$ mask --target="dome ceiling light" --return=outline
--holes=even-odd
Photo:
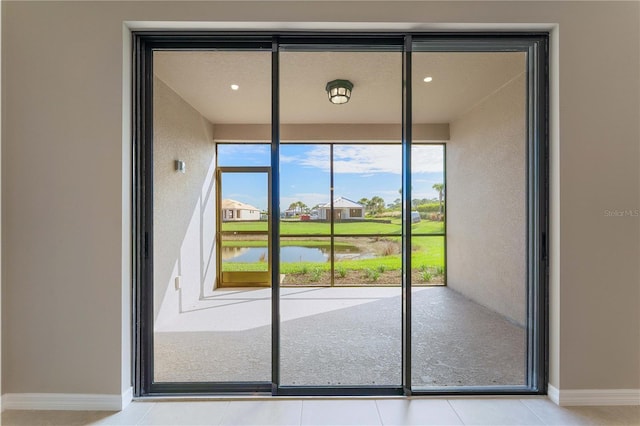
[[[351,94],[353,87],[353,83],[348,80],[341,79],[337,79],[327,83],[325,88],[327,92],[330,103],[331,102],[334,104],[345,104],[350,100]]]

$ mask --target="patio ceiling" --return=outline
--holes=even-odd
[[[297,124],[324,123],[401,123],[402,69],[401,54],[397,52],[282,52],[280,59],[280,111],[282,123]],[[159,51],[154,53],[154,73],[213,124],[269,124],[271,117],[271,54],[267,52]],[[525,71],[525,54],[517,52],[501,53],[441,53],[422,52],[413,54],[413,119],[415,123],[449,123],[461,115]],[[324,84],[336,78],[348,79],[354,83],[352,99],[345,105],[332,105],[327,98]],[[422,81],[427,75],[434,79],[428,83]],[[235,91],[230,88],[233,83],[240,88]]]

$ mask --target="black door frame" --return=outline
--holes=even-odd
[[[517,395],[546,394],[548,371],[548,110],[548,33],[423,33],[399,32],[365,33],[259,32],[133,31],[133,209],[132,213],[133,281],[133,322],[134,392],[136,396],[183,395],[206,395],[226,393],[261,393],[275,395],[462,395]],[[328,46],[343,50],[366,49],[374,51],[397,51],[403,54],[402,180],[404,190],[402,196],[403,247],[402,262],[402,384],[398,386],[334,387],[289,387],[280,385],[279,268],[279,227],[272,225],[272,242],[270,257],[272,265],[272,382],[222,382],[154,383],[153,378],[153,81],[153,50],[246,50],[272,52],[272,121],[271,162],[272,182],[271,214],[279,218],[279,50],[287,45],[310,50],[326,50]],[[521,386],[477,387],[454,387],[427,389],[411,388],[411,283],[410,269],[411,181],[411,57],[415,46],[420,51],[460,52],[467,51],[518,51],[527,53],[527,277],[527,385]]]

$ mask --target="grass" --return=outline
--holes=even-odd
[[[281,239],[280,244],[281,247],[292,246],[315,248],[328,248],[330,245],[329,237],[325,239],[315,240],[310,239],[308,240],[293,240]],[[261,240],[237,240],[223,239],[223,247],[267,247],[268,242],[267,239]],[[353,247],[353,245],[347,242],[335,241],[334,244],[335,247]]]
[[[421,272],[421,277],[423,281],[427,282],[431,281],[433,277],[432,273],[427,270]]]
[[[334,224],[334,231],[336,235],[343,234],[376,234],[397,235],[401,235],[401,219],[397,218],[392,218],[389,223],[380,223],[368,220],[360,222],[338,222]],[[280,223],[280,231],[281,235],[328,235],[330,232],[330,224],[323,222],[291,220],[282,220]],[[268,231],[267,222],[264,221],[260,222],[226,222],[222,224],[222,231],[244,231],[249,232],[254,231]],[[412,225],[412,233],[444,233],[444,222],[423,220],[420,222]]]

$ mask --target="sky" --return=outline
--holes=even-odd
[[[357,202],[362,198],[382,197],[387,205],[400,198],[401,178],[401,145],[339,145],[334,146],[334,198],[344,197]],[[280,207],[283,212],[294,202],[301,201],[310,207],[330,201],[330,145],[317,145],[281,144],[280,149]],[[443,145],[414,145],[412,152],[412,198],[437,198],[438,194],[432,187],[434,183],[443,183]],[[267,179],[265,174],[245,173],[229,173],[222,176],[222,197],[244,202],[265,210],[267,206]],[[218,149],[218,166],[270,166],[270,145],[244,144],[225,145],[219,144]]]

